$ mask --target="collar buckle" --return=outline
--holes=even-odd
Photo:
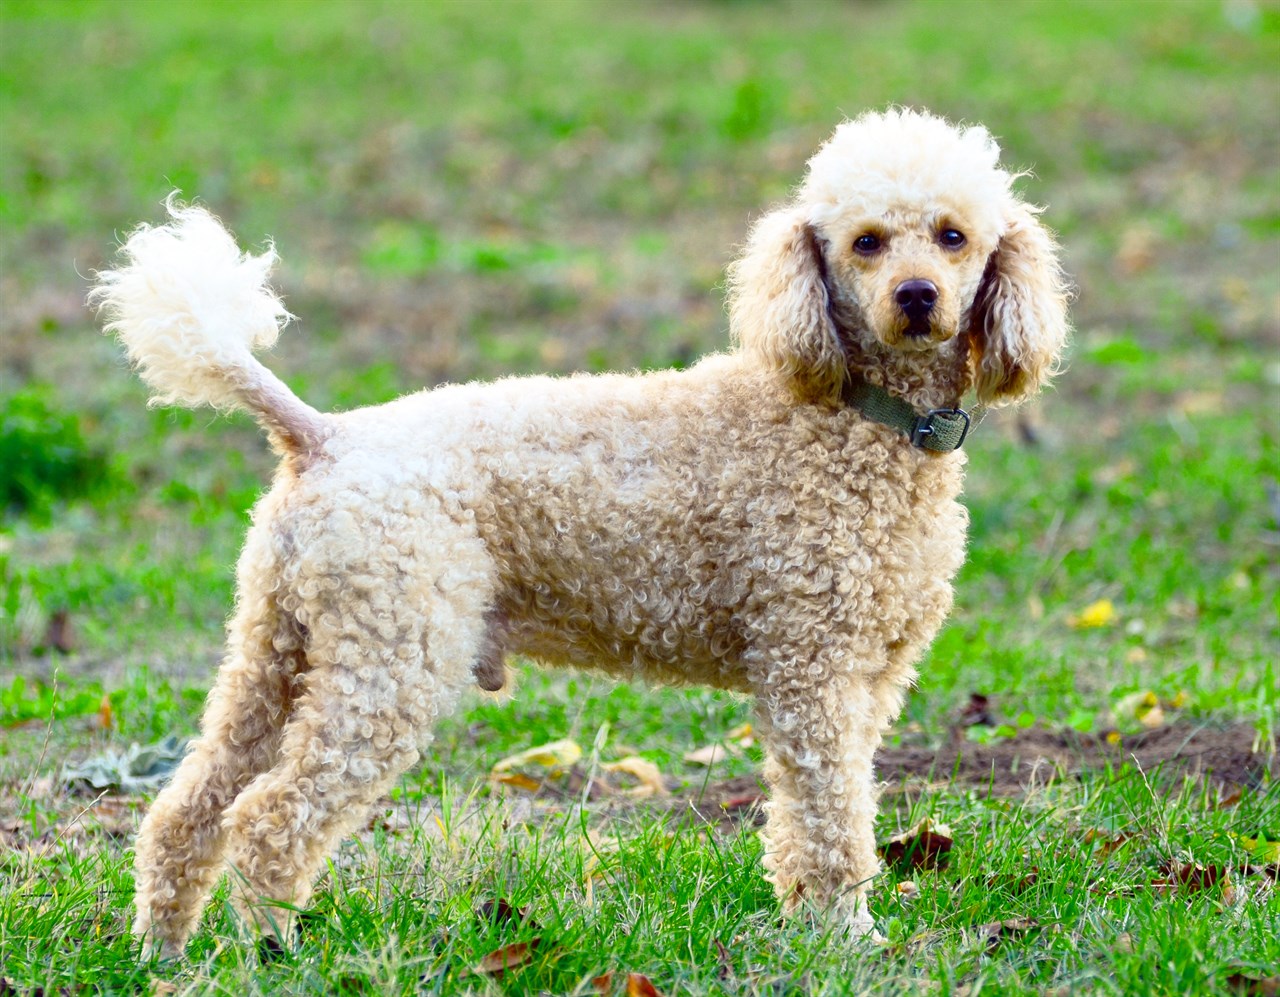
[[[940,428],[934,424],[936,419],[960,420],[963,424],[959,431],[959,438],[948,442],[947,450],[959,449],[964,442],[971,427],[971,418],[965,410],[958,408],[939,408],[931,410],[924,415],[917,418],[909,434],[910,440],[913,445],[920,448],[935,449],[929,446],[927,441],[938,434]]]

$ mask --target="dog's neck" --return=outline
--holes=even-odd
[[[970,381],[967,336],[960,335],[931,349],[906,351],[887,347],[877,341],[868,333],[843,335],[843,345],[847,356],[849,373],[906,401],[921,413],[932,409],[958,407]]]

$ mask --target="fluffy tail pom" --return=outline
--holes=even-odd
[[[271,346],[291,316],[267,281],[278,258],[271,246],[259,256],[242,253],[229,232],[204,208],[182,205],[172,196],[165,202],[171,221],[158,227],[139,226],[120,250],[126,263],[119,269],[100,272],[88,300],[107,318],[103,330],[117,336],[145,382],[154,390],[151,404],[209,405],[218,409],[247,408],[290,447],[311,445],[323,432],[324,418],[296,398],[291,391],[252,356],[254,350]]]

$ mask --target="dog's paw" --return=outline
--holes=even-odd
[[[141,938],[141,946],[138,960],[145,963],[166,962],[181,958],[184,953],[184,947],[174,941],[159,938],[153,935],[148,935]]]
[[[883,943],[886,939],[877,929],[869,909],[865,895],[844,897],[836,904],[832,912],[832,924],[847,940],[859,940],[877,944]]]

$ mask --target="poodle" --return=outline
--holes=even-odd
[[[1053,375],[1068,332],[1066,287],[1053,238],[1018,195],[987,130],[896,108],[842,123],[816,153],[792,198],[756,222],[728,277],[731,348],[682,371],[517,378],[428,389],[379,406],[326,415],[308,406],[254,357],[291,317],[267,282],[276,254],[246,255],[206,210],[168,201],[169,222],[132,233],[119,269],[100,273],[91,297],[160,403],[248,410],[262,425],[280,459],[272,488],[258,501],[237,570],[238,593],[224,661],[208,699],[200,736],[141,824],[136,847],[136,934],[163,956],[180,954],[224,865],[233,869],[233,902],[269,945],[284,940],[326,857],[412,764],[469,686],[501,687],[506,654],[662,683],[703,684],[753,695],[770,791],[762,863],[784,909],[827,919],[852,936],[874,930],[865,895],[876,873],[874,754],[952,603],[952,580],[964,557],[967,515],[960,504],[967,392],[983,407],[1021,402]]]

